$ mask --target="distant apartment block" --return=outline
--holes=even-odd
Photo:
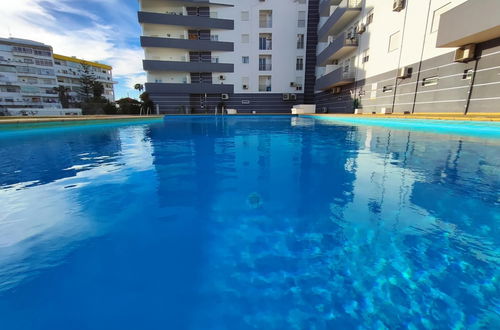
[[[67,87],[71,107],[77,107],[81,100],[78,93],[83,66],[87,66],[90,72],[104,87],[104,96],[110,101],[114,101],[114,83],[112,73],[112,67],[101,63],[87,61],[71,57],[54,54],[51,46],[30,40],[11,38],[0,38],[0,112],[6,114],[8,109],[46,109],[57,109],[62,108],[59,98],[59,93],[54,89],[60,86]]]
[[[54,68],[52,47],[38,42],[20,39],[8,38],[9,39],[0,38],[0,110],[10,108],[61,108],[59,101],[58,94],[54,89],[57,83]]]
[[[77,57],[70,57],[57,54],[54,54],[54,62],[58,85],[66,87],[69,91],[70,103],[76,104],[82,101],[79,93],[78,92],[81,87],[80,79],[83,73],[85,68],[87,68],[89,73],[95,77],[97,81],[103,84],[104,90],[103,96],[111,102],[115,102],[114,89],[114,83],[112,73],[112,67],[101,63],[88,61],[76,58]]]
[[[404,113],[439,112],[500,112],[500,19],[500,0],[287,0],[207,1],[140,0],[139,21],[142,27],[141,43],[145,53],[144,68],[148,75],[147,90],[163,112],[179,112],[188,107],[195,112],[212,112],[221,102],[242,112],[289,112],[292,105],[299,103],[316,103],[318,112],[353,113],[356,106],[366,112]]]

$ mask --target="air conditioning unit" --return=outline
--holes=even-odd
[[[247,90],[248,89],[248,85],[243,85],[243,87],[242,85],[243,89]]]
[[[457,62],[467,62],[473,60],[475,57],[475,51],[476,45],[474,44],[470,44],[459,48],[455,51],[454,61]]]
[[[224,75],[220,75],[219,78],[219,80],[225,80],[225,76]]]
[[[405,1],[403,0],[394,0],[393,5],[393,11],[398,12],[399,12],[404,9],[405,3]]]
[[[364,33],[366,30],[366,25],[363,23],[362,23],[358,26],[357,31],[357,33],[360,34]]]
[[[221,94],[221,99],[224,100],[229,100],[229,94]]]
[[[411,68],[413,67],[402,67],[401,69],[400,67],[398,74],[398,78],[400,78],[402,79],[411,77],[413,69]]]
[[[294,101],[297,100],[297,95],[295,94],[290,94],[290,100]]]
[[[290,94],[285,93],[285,94],[282,95],[282,99],[285,101],[291,100],[290,99]]]
[[[336,87],[333,89],[333,93],[336,94],[340,94],[342,92],[342,88],[340,87]]]
[[[297,85],[297,83],[295,82],[291,82],[290,85],[290,87],[296,87]]]

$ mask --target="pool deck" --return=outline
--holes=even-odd
[[[68,116],[50,117],[0,117],[0,124],[11,124],[34,123],[64,122],[75,122],[98,121],[105,120],[116,121],[133,120],[156,119],[161,119],[165,116],[159,116],[155,115],[151,116],[137,116],[115,115],[93,115],[91,116],[78,116],[72,117]]]
[[[409,115],[401,114],[355,114],[305,114],[303,115],[318,117],[329,117],[333,118],[337,117],[348,118],[360,118],[367,119],[371,118],[384,119],[420,119],[443,120],[466,121],[479,121],[496,122],[500,122],[500,113],[485,113],[469,114],[465,115],[458,113],[422,113],[420,114],[407,114]]]
[[[464,115],[459,113],[424,113],[407,115],[401,114],[386,114],[388,115],[379,114],[303,114],[306,116],[320,117],[360,118],[367,119],[371,118],[396,119],[422,119],[443,120],[466,121],[500,122],[500,112],[498,113],[481,113]],[[68,116],[52,117],[0,117],[0,124],[44,123],[55,122],[74,122],[97,121],[105,120],[116,121],[133,120],[156,119],[161,119],[165,117],[164,115],[138,116],[124,115],[94,115],[90,116],[84,116],[72,117]],[[288,116],[291,114],[275,113],[258,113],[257,115],[284,115]],[[190,115],[181,115],[165,115],[168,116],[199,116],[194,114]],[[232,116],[247,116],[253,114],[237,114]],[[201,116],[206,116],[209,114],[202,114]]]

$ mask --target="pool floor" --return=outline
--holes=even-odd
[[[346,122],[335,122],[295,116],[182,117],[172,116],[156,122],[113,125],[100,124],[59,128],[53,127],[25,130],[0,130],[0,329],[7,329],[451,329],[500,329],[500,157],[500,140],[492,135],[483,136]]]

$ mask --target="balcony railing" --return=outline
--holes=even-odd
[[[259,23],[259,27],[262,28],[272,28],[272,18],[260,18]]]
[[[260,39],[259,42],[259,50],[272,50],[272,40],[268,39],[262,40],[264,39]]]
[[[272,64],[268,63],[259,63],[259,71],[271,71],[272,69]]]
[[[319,27],[318,36],[320,41],[326,41],[328,35],[335,35],[340,32],[351,22],[360,14],[362,7],[362,0],[343,0],[340,4],[333,12],[325,22]]]
[[[259,91],[262,92],[270,92],[272,91],[272,87],[271,85],[263,84],[259,84]]]

